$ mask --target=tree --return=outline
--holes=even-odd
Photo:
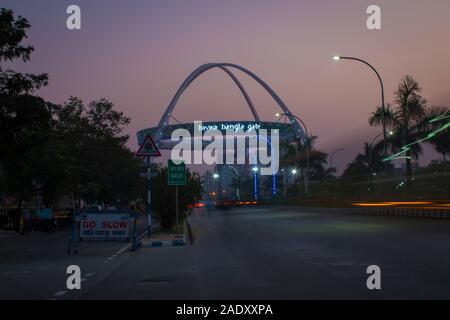
[[[432,107],[427,113],[426,125],[428,130],[428,132],[432,132],[436,133],[427,142],[431,144],[437,152],[443,156],[443,161],[444,171],[446,172],[447,155],[450,154],[450,134],[449,123],[450,111],[447,107],[443,106],[436,107]]]
[[[395,106],[391,109],[390,105],[384,110],[377,109],[372,115],[369,120],[369,124],[374,125],[378,125],[382,124],[383,116],[386,123],[393,131],[395,135],[391,139],[391,146],[394,152],[398,152],[402,147],[411,144],[417,137],[420,133],[418,129],[422,127],[426,112],[426,101],[421,95],[422,89],[417,81],[410,76],[406,75],[401,81],[395,94]],[[412,171],[411,158],[417,159],[421,151],[420,144],[415,144],[414,148],[408,149],[405,153],[406,170],[405,174],[407,183],[410,184],[412,180]]]
[[[13,11],[2,8],[0,10],[0,62],[13,61],[19,59],[25,62],[30,60],[30,56],[34,49],[32,46],[25,46],[20,43],[27,37],[26,33],[30,26],[27,20],[21,16],[15,17]],[[24,74],[15,72],[11,70],[4,70],[0,65],[0,94],[5,95],[12,95],[29,94],[43,86],[47,85],[48,80],[48,76],[44,74],[37,75],[33,74]]]
[[[175,186],[168,186],[168,171],[167,167],[156,167],[156,177],[152,178],[152,198],[154,210],[158,213],[161,224],[164,229],[169,230],[174,226],[176,218],[176,209]],[[198,174],[187,169],[186,172],[186,185],[178,187],[179,202],[178,200],[179,208],[179,213],[183,215],[186,212],[188,205],[193,203],[200,199],[202,192],[201,179]]]
[[[31,95],[34,91],[47,84],[48,75],[44,74],[39,75],[18,73],[11,70],[4,70],[0,65],[0,125],[2,129],[0,135],[0,163],[3,173],[3,187],[8,190],[9,194],[15,196],[19,205],[33,194],[32,184],[36,177],[36,173],[31,168],[36,152],[42,144],[46,143],[50,134],[52,123],[52,105],[41,98]],[[0,62],[10,62],[20,59],[24,62],[28,61],[33,50],[33,46],[26,46],[21,44],[26,37],[26,33],[30,26],[27,20],[22,17],[15,17],[11,10],[0,9]]]
[[[369,178],[375,173],[380,170],[384,167],[382,159],[383,159],[383,155],[382,151],[383,147],[382,142],[375,145],[371,145],[366,142],[363,149],[363,153],[359,153],[351,163],[346,168],[343,173],[343,178],[354,177],[358,177],[360,180],[362,177]]]
[[[319,180],[330,176],[332,172],[326,169],[327,159],[327,154],[314,148],[314,145],[318,138],[317,136],[312,136],[308,138],[307,148],[304,144],[295,146],[284,144],[281,149],[283,150],[280,154],[280,163],[282,168],[305,168],[309,165],[309,178],[312,180]],[[305,152],[308,147],[308,153]]]
[[[0,65],[0,160],[0,185],[8,194],[16,199],[19,207],[22,201],[30,199],[38,184],[43,193],[44,203],[49,206],[63,196],[68,195],[94,202],[111,202],[119,200],[136,199],[140,192],[141,185],[139,160],[125,145],[129,137],[121,133],[130,120],[121,112],[114,109],[113,103],[105,99],[93,101],[86,107],[80,99],[72,97],[61,106],[52,104],[33,94],[36,90],[48,84],[47,74],[38,75],[17,73],[11,70],[3,70]],[[30,26],[24,17],[15,17],[11,10],[0,9],[0,62],[9,62],[20,59],[24,62],[28,61],[34,49],[22,43]]]
[[[68,189],[77,198],[84,199],[90,202],[105,202],[109,203],[119,200],[135,199],[139,194],[141,185],[139,181],[140,165],[139,160],[125,145],[129,137],[121,134],[123,129],[129,122],[129,118],[125,117],[122,112],[114,110],[114,106],[110,101],[103,99],[92,102],[86,107],[79,98],[72,97],[55,111],[57,125],[55,126],[56,140],[61,142],[66,148],[65,152],[67,164],[69,168],[67,176]]]

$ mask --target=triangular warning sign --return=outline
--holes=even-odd
[[[139,149],[136,154],[137,156],[148,157],[158,157],[162,156],[154,141],[150,135],[147,135],[144,140],[142,144],[140,145]]]

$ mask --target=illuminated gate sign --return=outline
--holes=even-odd
[[[90,241],[128,241],[130,237],[130,213],[125,211],[98,211],[93,212],[87,212],[81,214],[79,234],[80,239]]]
[[[180,123],[168,125],[164,128],[162,137],[161,137],[158,145],[159,149],[167,150],[172,148],[165,143],[171,140],[172,132],[178,129],[186,129],[190,132],[191,136],[194,136],[196,130],[203,133],[209,130],[217,130],[222,132],[225,135],[227,130],[238,131],[236,130],[241,130],[246,133],[251,132],[254,130],[258,130],[265,129],[269,131],[272,129],[278,130],[281,140],[288,140],[289,142],[293,142],[297,141],[291,123],[275,122],[238,121],[217,121],[213,122],[202,122],[201,126],[195,128],[193,123]],[[145,139],[146,135],[154,136],[157,128],[146,128],[148,129],[143,129],[137,132],[137,139],[139,144],[142,144]]]

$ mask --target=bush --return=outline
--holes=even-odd
[[[156,177],[152,178],[152,200],[153,208],[159,217],[163,229],[168,230],[172,229],[176,222],[176,209],[175,186],[168,186],[168,169],[166,168],[157,167],[156,172]],[[178,186],[178,192],[179,198],[178,202],[179,206],[179,218],[181,222],[189,204],[196,202],[201,196],[202,190],[200,176],[196,173],[191,173],[191,171],[187,169],[186,176],[186,186]]]

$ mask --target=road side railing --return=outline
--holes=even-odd
[[[345,215],[379,216],[407,217],[414,218],[442,219],[450,219],[450,210],[411,208],[392,207],[386,208],[366,208],[362,207],[340,208],[314,207],[291,207],[299,210],[312,212],[325,213],[331,213]]]

